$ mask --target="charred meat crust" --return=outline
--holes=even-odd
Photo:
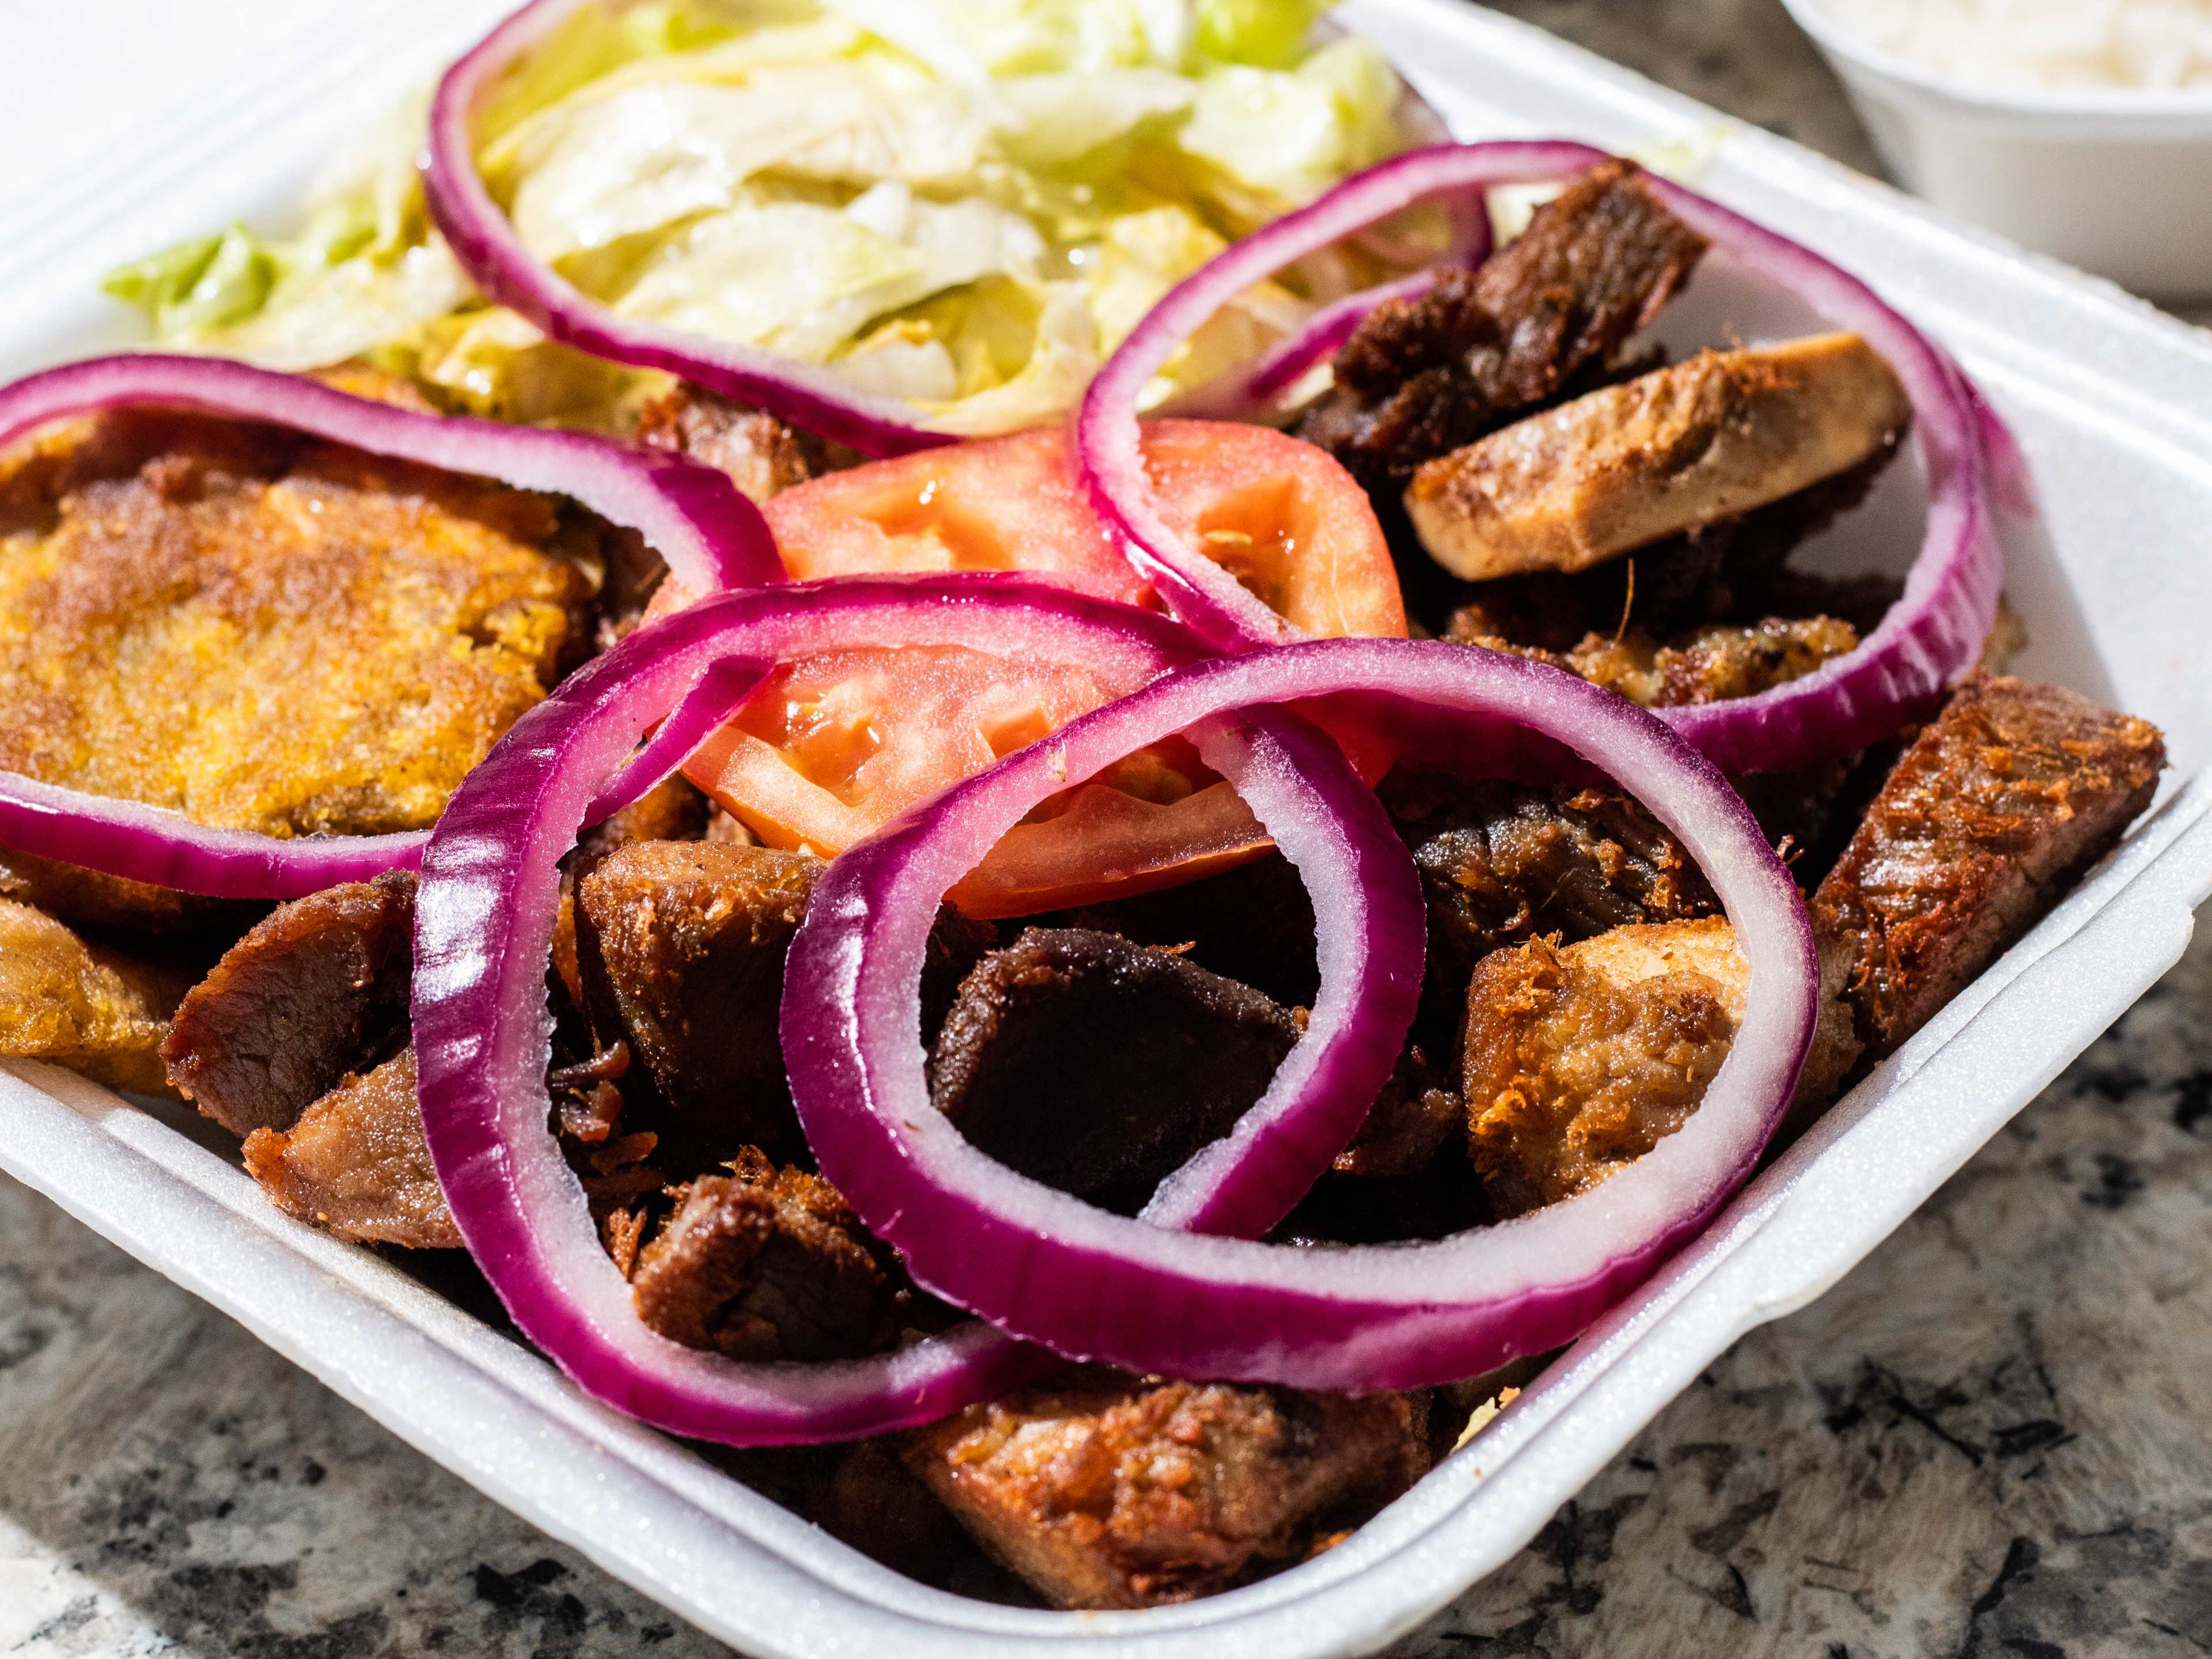
[[[1124,1212],[1139,1207],[1158,1182],[1228,1129],[1255,1103],[1300,1032],[1291,1012],[1246,986],[1199,969],[1175,954],[1094,931],[1029,929],[1011,946],[985,957],[963,982],[930,1061],[933,1100],[972,1143],[1018,1172]]]
[[[1382,1394],[1358,1398],[1213,1384],[1135,1382],[1112,1373],[1087,1370],[1054,1385],[1021,1390],[902,1437],[905,1462],[993,1556],[1061,1607],[1140,1607],[1185,1601],[1225,1588],[1266,1564],[1296,1559],[1330,1520],[1356,1521],[1404,1490],[1428,1468],[1425,1397]]]
[[[889,1346],[897,1335],[898,1288],[903,1282],[890,1252],[866,1232],[840,1194],[822,1178],[792,1167],[778,1168],[757,1149],[748,1147],[731,1164],[729,1174],[705,1176],[672,1191],[673,1207],[637,1259],[631,1279],[637,1314],[649,1328],[680,1344],[746,1361],[813,1361],[856,1357]]]
[[[1492,951],[1546,933],[1573,943],[1625,925],[1688,919],[1713,914],[1718,908],[1709,886],[1678,841],[1640,803],[1614,790],[1541,787],[1489,781],[1463,782],[1433,774],[1401,774],[1385,781],[1385,798],[1420,873],[1432,921],[1431,938],[1462,978]]]
[[[1420,464],[1457,449],[1570,389],[1578,374],[1607,367],[1688,281],[1708,244],[1667,210],[1632,163],[1614,161],[1595,167],[1536,212],[1525,234],[1472,273],[1449,273],[1421,296],[1380,307],[1360,327],[1334,361],[1335,385],[1300,422],[1298,434],[1329,451],[1372,491],[1400,488]]]
[[[2112,848],[2150,800],[2166,757],[2160,733],[2146,721],[2107,711],[2069,690],[1978,674],[1961,687],[1899,760],[1813,902],[1815,928],[1824,941],[1848,941],[1853,964],[1847,991],[1870,1060],[1891,1053],[2029,927],[2088,866]]]
[[[161,1049],[170,1083],[205,1115],[242,1138],[258,1129],[289,1131],[307,1108],[352,1073],[365,1072],[405,1044],[416,878],[397,871],[368,883],[340,885],[282,907],[248,933],[182,1001]]]

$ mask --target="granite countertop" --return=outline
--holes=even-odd
[[[1814,1308],[1743,1339],[1508,1565],[1393,1651],[1398,1656],[1742,1655],[2051,1659],[2212,1653],[2212,939],[2204,942],[1873,1256]],[[425,1460],[214,1310],[123,1255],[31,1192],[0,1176],[0,1655],[382,1659],[429,1653],[584,1659],[641,1653],[680,1659],[727,1652]],[[1505,9],[1866,169],[1876,164],[1834,84],[1772,0],[1509,0]]]

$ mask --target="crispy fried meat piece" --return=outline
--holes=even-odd
[[[1893,452],[1911,424],[1911,405],[1890,367],[1856,335],[1827,334],[1766,347],[1707,352],[1529,417],[1421,465],[1405,493],[1407,513],[1429,555],[1463,580],[1476,581],[1544,570],[1570,574],[1652,544],[1736,519]]]
[[[246,1139],[243,1151],[247,1169],[284,1212],[345,1239],[421,1249],[459,1248],[463,1241],[447,1208],[428,1152],[416,1097],[414,1055],[410,1048],[363,1075],[349,1075],[303,1111],[289,1131],[258,1128]]]
[[[0,899],[0,1057],[36,1059],[65,1066],[110,1086],[159,1093],[167,1086],[159,1052],[173,1000],[130,963],[88,944],[63,923],[30,907]]]
[[[987,955],[963,982],[931,1060],[932,1098],[970,1141],[1012,1169],[1109,1207],[1133,1212],[1165,1176],[1224,1133],[1256,1101],[1300,1032],[1292,1014],[1248,987],[1200,969],[1169,951],[1135,945],[1118,935],[1081,930],[1028,929],[1012,946]]]
[[[241,1138],[258,1129],[289,1131],[307,1108],[350,1074],[368,1071],[405,1045],[416,881],[412,873],[392,872],[369,883],[341,885],[281,907],[250,932],[181,1002],[161,1050],[171,1085],[210,1117]]]
[[[684,453],[727,473],[743,493],[759,504],[824,471],[826,451],[820,440],[793,428],[764,411],[685,383],[645,404],[640,411],[635,436],[647,446]]]
[[[1571,389],[1577,376],[1610,366],[1631,336],[1650,323],[1689,279],[1708,244],[1666,210],[1632,163],[1613,161],[1594,169],[1537,211],[1524,234],[1474,273],[1448,274],[1420,297],[1382,307],[1364,322],[1335,359],[1336,386],[1300,421],[1299,435],[1330,451],[1373,492],[1395,491],[1422,463],[1455,450]]]
[[[204,823],[278,835],[377,832],[427,827],[462,777],[585,646],[588,584],[565,550],[577,531],[556,500],[234,423],[143,410],[104,417],[0,457],[0,767],[54,783],[174,810]],[[142,890],[81,881],[27,894],[38,902],[111,921],[149,910]],[[11,860],[17,887],[35,886],[40,871]],[[175,902],[161,901],[149,915],[173,920]]]
[[[1724,1059],[1742,1015],[1749,977],[1727,921],[1711,919],[1625,927],[1563,949],[1543,939],[1492,954],[1478,967],[1469,988],[1462,1066],[1472,1157],[1492,1205],[1501,1217],[1518,1215],[1594,1188],[1686,1122]]]
[[[1355,1398],[1269,1389],[1138,1381],[1091,1369],[1050,1385],[1020,1390],[902,1437],[905,1462],[988,1552],[1057,1606],[1073,1608],[1139,1607],[1187,1601],[1229,1586],[1256,1567],[1301,1555],[1327,1522],[1368,1513],[1402,1492],[1428,1468],[1425,1397],[1389,1394]]]
[[[1848,994],[1870,1059],[1896,1048],[2041,916],[2088,866],[2112,848],[2151,799],[2166,759],[2162,736],[2147,722],[2105,710],[2069,690],[1978,675],[1966,682],[1902,756],[1813,902],[1816,931],[1825,941],[1848,941],[1854,963]]]
[[[837,1191],[817,1176],[773,1164],[756,1148],[746,1147],[724,1175],[703,1176],[672,1193],[675,1206],[637,1259],[631,1278],[635,1306],[643,1322],[673,1341],[747,1361],[809,1361],[854,1357],[888,1346],[896,1338],[900,1275],[889,1249],[869,1237]]]
[[[1384,796],[1414,857],[1430,905],[1433,940],[1458,976],[1452,994],[1477,963],[1497,949],[1547,933],[1574,943],[1620,927],[1696,918],[1717,909],[1708,885],[1678,841],[1634,799],[1611,790],[1543,788],[1492,781],[1463,782],[1433,774],[1393,774]]]
[[[1662,708],[1703,704],[1749,696],[1809,674],[1826,662],[1857,648],[1859,635],[1847,623],[1825,616],[1796,619],[1771,617],[1748,626],[1723,625],[1704,628],[1671,643],[1661,644],[1637,629],[1615,640],[1593,635],[1567,655],[1564,665],[1594,684],[1602,686],[1644,708]]]
[[[784,1074],[778,1029],[784,957],[823,862],[802,854],[752,846],[705,841],[637,842],[608,856],[582,876],[576,904],[578,959],[588,1006],[603,1047],[623,1041],[647,1072],[661,1098],[658,1103],[634,1100],[630,1126],[660,1136],[656,1161],[674,1170],[706,1170],[726,1161],[748,1144],[795,1156],[801,1145]],[[933,1031],[962,976],[992,941],[992,931],[947,910],[941,912],[924,979],[925,1030]]]

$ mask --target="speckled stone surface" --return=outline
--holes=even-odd
[[[2212,940],[2208,940],[1878,1252],[1815,1307],[1741,1341],[1515,1560],[1394,1651],[1397,1659],[1479,1656],[1810,1656],[1814,1659],[2045,1659],[2212,1654]],[[430,1464],[230,1322],[0,1176],[0,1655],[374,1659],[427,1654],[579,1659],[639,1654],[696,1659],[724,1650]],[[1875,162],[1832,81],[1771,0],[1512,0],[1507,9],[1869,170]]]

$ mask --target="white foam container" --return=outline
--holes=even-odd
[[[764,1659],[896,1654],[1006,1659],[1048,1645],[1132,1659],[1312,1659],[1371,1650],[1502,1563],[1736,1336],[1816,1298],[1868,1253],[2179,957],[2212,882],[2212,719],[2203,628],[2212,611],[2212,341],[2103,285],[2017,252],[1775,137],[1739,131],[1717,145],[1701,186],[1853,266],[1951,346],[2017,428],[2045,497],[2045,525],[2010,537],[2008,591],[2033,641],[2021,667],[2159,721],[2176,763],[2158,807],[2081,889],[1756,1182],[1663,1274],[1591,1332],[1480,1438],[1339,1548],[1267,1582],[1188,1606],[1139,1613],[1063,1614],[982,1604],[915,1584],[860,1556],[663,1437],[586,1401],[536,1354],[473,1321],[382,1261],[284,1218],[234,1164],[189,1135],[64,1073],[28,1064],[0,1066],[0,1165],[149,1265],[216,1304],[420,1449],[696,1625]],[[323,155],[482,30],[498,0],[394,0],[267,56],[220,101],[146,131],[91,179],[0,216],[0,374],[127,343],[129,320],[94,293],[104,266],[231,217],[276,214]],[[1463,137],[1564,132],[1621,149],[1710,141],[1722,118],[1537,32],[1450,0],[1354,0],[1343,15],[1404,64]],[[1776,308],[1720,272],[1702,276],[1687,318],[1722,331],[1771,326]],[[1894,487],[1832,556],[1897,562],[1912,485]]]
[[[1835,0],[1783,0],[1838,73],[1894,176],[1927,199],[2021,243],[2106,276],[2135,292],[2175,302],[2212,300],[2212,91],[2045,90],[1987,87],[1938,73],[1875,47],[1835,15]]]

